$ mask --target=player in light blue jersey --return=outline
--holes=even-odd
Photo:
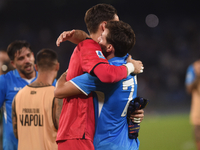
[[[137,96],[137,82],[136,75],[133,74],[122,80],[116,83],[109,84],[107,83],[103,83],[96,77],[86,73],[73,79],[69,82],[65,82],[64,75],[59,80],[55,92],[56,97],[60,95],[67,97],[71,96],[75,94],[79,94],[83,93],[87,95],[93,91],[99,91],[94,93],[95,117],[96,123],[95,134],[93,143],[94,143],[95,150],[139,150],[139,142],[138,138],[134,139],[129,139],[128,134],[127,112],[127,108],[130,100],[131,100]],[[102,51],[108,60],[110,64],[118,66],[126,64],[127,54],[135,44],[135,35],[133,31],[129,25],[121,21],[111,21],[106,24],[104,31],[99,39],[99,44],[101,45]],[[141,70],[142,73],[143,66]]]
[[[187,69],[185,83],[187,92],[191,95],[191,101],[190,118],[190,122],[193,126],[194,130],[194,135],[197,148],[198,149],[200,149],[200,108],[199,110],[200,102],[200,59],[198,60],[197,60],[188,67]]]
[[[128,134],[127,113],[127,108],[129,101],[137,96],[137,82],[136,75],[130,75],[125,79],[121,80],[121,81],[114,84],[109,84],[103,83],[97,78],[87,73],[71,80],[75,85],[87,95],[93,91],[101,91],[99,92],[95,92],[94,100],[95,112],[95,123],[96,127],[95,130],[94,142],[95,150],[116,150],[114,149],[121,150],[127,150],[131,149],[134,150],[138,149],[139,145],[138,139],[129,139]],[[116,65],[121,65],[126,63],[126,57],[115,57],[107,61],[111,64]]]
[[[4,115],[3,120],[3,150],[17,150],[18,145],[18,141],[15,137],[13,131],[12,122],[12,118],[11,114],[12,110],[12,102],[14,97],[20,89],[34,81],[37,77],[37,73],[34,68],[34,62],[35,60],[33,52],[31,50],[30,45],[28,42],[24,41],[14,41],[8,46],[7,51],[8,54],[11,61],[11,64],[17,69],[7,72],[9,73],[0,76],[0,107],[4,106],[3,115]],[[53,85],[55,85],[56,81],[54,81]]]

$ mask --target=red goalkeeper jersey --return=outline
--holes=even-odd
[[[77,139],[84,138],[93,141],[95,129],[94,107],[92,93],[87,96],[83,95],[79,95],[68,98],[63,99],[63,104],[62,111],[60,116],[58,133],[57,134],[57,141],[65,140],[70,139]],[[126,77],[127,73],[126,67],[118,67],[109,65],[107,60],[102,53],[100,45],[92,39],[87,39],[77,45],[70,59],[67,76],[66,79],[69,80],[73,78],[86,72],[90,73],[94,71],[95,68],[100,69],[96,67],[103,63],[105,67],[103,69],[102,74],[110,74],[114,78],[117,76],[118,81]],[[116,74],[116,72],[121,72],[122,70],[125,74]],[[109,77],[106,81],[112,82]],[[97,77],[101,78],[101,73],[100,75]]]

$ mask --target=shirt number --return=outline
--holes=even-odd
[[[125,117],[127,113],[127,109],[130,101],[131,101],[133,97],[134,87],[134,81],[132,77],[131,79],[127,80],[122,83],[123,85],[123,90],[128,90],[128,87],[131,87],[131,91],[129,95],[128,100],[124,109],[121,115],[121,117]]]

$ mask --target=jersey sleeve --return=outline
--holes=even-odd
[[[102,82],[107,83],[112,83],[117,82],[127,77],[127,68],[124,66],[119,66],[109,65],[109,64],[107,60],[102,53],[100,45],[96,42],[94,40],[88,39],[78,45],[80,50],[81,56],[81,61],[83,72],[86,72],[91,74],[95,74]]]
[[[101,82],[98,78],[90,75],[91,74],[86,73],[85,74],[78,76],[70,80],[71,83],[73,84],[86,95],[90,94],[93,91],[101,91],[101,88],[102,90],[105,84]]]
[[[123,66],[117,66],[105,64],[100,64],[96,66],[93,71],[94,73],[102,82],[107,83],[115,83],[121,80],[126,78],[127,76],[127,71],[126,67],[122,65]]]
[[[190,65],[187,70],[185,82],[186,86],[187,85],[193,84],[191,83],[195,81],[194,80],[196,79],[196,77],[193,65]]]
[[[6,83],[5,75],[1,75],[0,78],[0,108],[1,108],[3,104],[5,99],[7,86]]]

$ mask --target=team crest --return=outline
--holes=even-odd
[[[102,52],[97,50],[96,51],[96,52],[99,57],[100,58],[105,59],[105,58]]]

